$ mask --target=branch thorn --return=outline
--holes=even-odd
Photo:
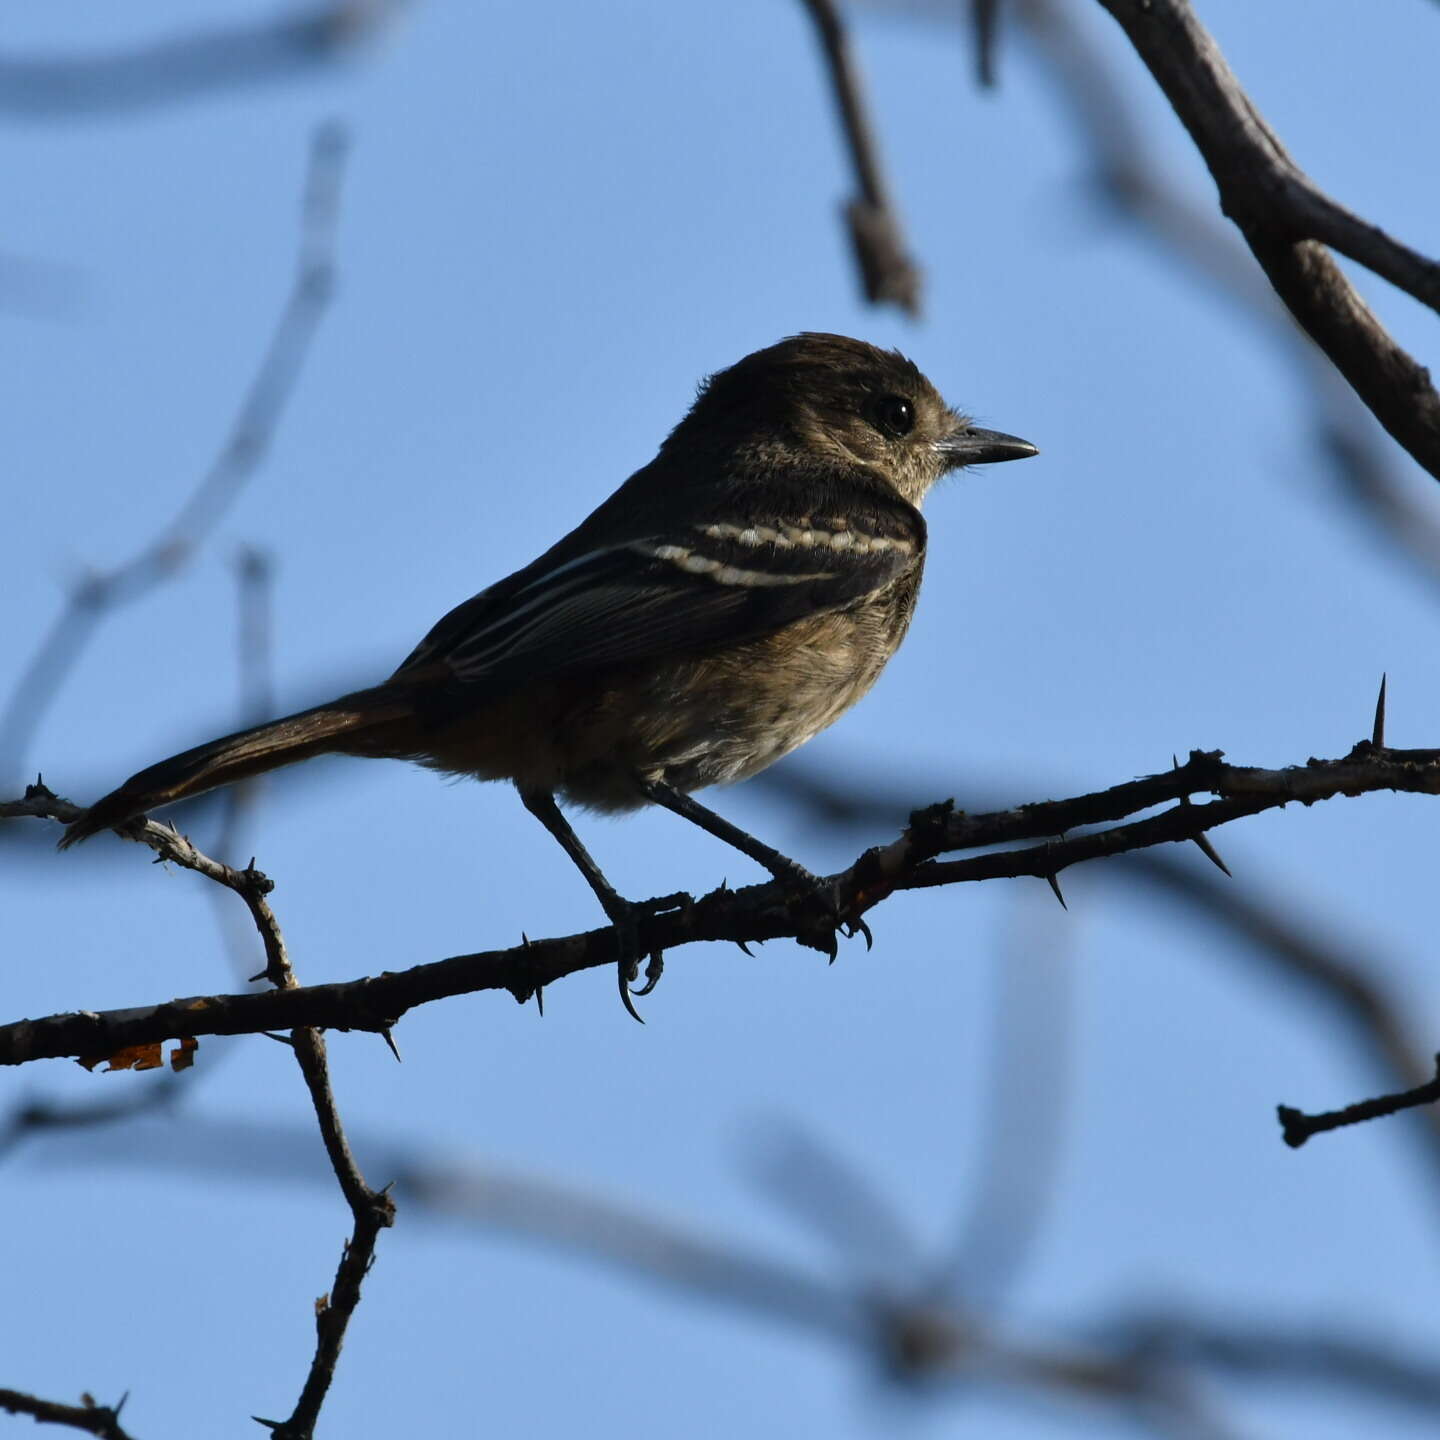
[[[1045,877],[1055,897],[1064,909],[1068,910],[1068,906],[1063,896],[1056,873],[1047,873]]]
[[[1385,749],[1385,734],[1387,683],[1388,675],[1383,672],[1376,704],[1371,742],[1375,749]]]
[[[1205,834],[1201,833],[1191,837],[1196,845],[1206,857],[1228,877],[1233,878],[1232,873]]]

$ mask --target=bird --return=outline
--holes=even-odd
[[[639,906],[619,896],[571,827],[558,802],[609,814],[657,804],[743,852],[792,889],[816,894],[820,882],[802,866],[694,800],[693,791],[754,776],[828,727],[867,692],[904,638],[915,608],[926,557],[926,526],[919,507],[939,478],[961,467],[1031,457],[1038,448],[1012,435],[981,428],[947,405],[934,385],[903,355],[845,336],[807,331],[757,351],[704,380],[689,411],[646,463],[551,549],[445,614],[386,680],[310,709],[207,742],[151,765],[90,806],[63,834],[61,848],[124,825],[162,806],[324,753],[407,760],[449,775],[507,781],[578,867],[616,931],[620,996],[633,1016]]]

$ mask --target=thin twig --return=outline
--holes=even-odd
[[[1353,1103],[1339,1110],[1310,1114],[1282,1104],[1276,1107],[1285,1143],[1292,1148],[1300,1148],[1312,1135],[1395,1114],[1403,1110],[1434,1104],[1440,1100],[1440,1055],[1436,1055],[1436,1076],[1426,1083],[1410,1090]]]
[[[324,1039],[316,1029],[303,1027],[292,1030],[291,1041],[315,1108],[327,1154],[353,1217],[352,1235],[344,1246],[331,1291],[316,1302],[317,1344],[307,1377],[293,1412],[284,1422],[260,1420],[280,1440],[310,1440],[333,1378],[348,1326],[361,1297],[361,1286],[373,1262],[379,1233],[394,1223],[395,1207],[388,1189],[376,1192],[367,1185],[350,1148],[336,1106],[329,1076]],[[293,991],[293,975],[286,984]]]
[[[275,985],[290,970],[283,937],[266,898],[274,888],[272,880],[251,865],[239,870],[200,851],[189,839],[170,827],[140,816],[114,832],[154,850],[159,861],[171,862],[232,890],[244,900],[265,946],[267,978]],[[83,808],[56,796],[40,781],[27,787],[22,800],[0,803],[0,819],[25,817],[48,818],[68,824],[84,813]]]
[[[835,0],[802,0],[816,27],[854,173],[857,194],[847,204],[844,211],[865,295],[871,303],[894,303],[912,315],[919,314],[921,273],[909,255],[902,228],[886,185],[859,71],[850,50],[848,35]]]
[[[48,708],[105,616],[147,595],[186,568],[200,544],[236,500],[266,456],[334,290],[334,246],[343,163],[349,143],[343,130],[334,123],[321,126],[312,142],[302,210],[301,234],[294,284],[230,432],[208,470],[170,523],[132,557],[107,570],[94,572],[72,587],[64,606],[21,675],[0,717],[0,776],[16,777]]]
[[[79,1407],[46,1400],[23,1392],[0,1388],[0,1409],[12,1414],[29,1416],[38,1424],[63,1425],[108,1440],[133,1440],[120,1424],[119,1415],[125,1400],[113,1407],[100,1406],[87,1396]]]

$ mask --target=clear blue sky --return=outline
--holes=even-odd
[[[121,116],[0,122],[4,254],[59,267],[63,303],[0,310],[7,602],[0,610],[0,688],[21,667],[77,571],[127,556],[188,494],[226,429],[291,279],[297,194],[312,127],[338,115],[355,135],[339,243],[342,287],[268,461],[184,579],[113,619],[65,686],[29,764],[81,802],[153,759],[231,725],[235,709],[232,554],[247,543],[275,556],[275,689],[284,708],[388,670],[445,609],[532,557],[650,455],[705,373],[801,328],[846,332],[907,350],[956,404],[1041,446],[1040,459],[959,478],[929,502],[933,557],[915,628],[875,693],[795,763],[908,801],[1043,798],[1116,783],[1200,746],[1266,765],[1340,754],[1365,733],[1380,672],[1389,671],[1394,744],[1440,744],[1435,596],[1334,497],[1282,352],[1086,201],[1078,137],[1021,47],[1006,47],[1000,93],[978,95],[960,29],[867,14],[857,32],[898,200],[928,283],[922,323],[861,305],[836,213],[849,184],[811,36],[797,3],[423,4],[377,46],[326,72]],[[837,1279],[824,1247],[749,1179],[744,1159],[768,1124],[793,1122],[837,1149],[891,1200],[925,1252],[941,1252],[976,1190],[1001,966],[1026,967],[1034,995],[1067,984],[1070,1061],[1051,1073],[1065,1131],[1044,1227],[1005,1305],[1014,1335],[1063,1340],[1126,1299],[1298,1326],[1347,1323],[1423,1345],[1440,1277],[1433,1181],[1403,1121],[1284,1150],[1273,1104],[1338,1105],[1381,1085],[1329,1011],[1264,974],[1206,923],[1094,868],[1066,877],[1066,915],[1030,880],[897,897],[874,915],[875,952],[850,943],[834,966],[792,945],[678,951],[637,1028],[601,971],[553,987],[543,1017],[492,994],[430,1006],[401,1024],[402,1067],[371,1036],[332,1037],[337,1090],[374,1184],[410,1153],[541,1175]],[[323,1434],[863,1437],[894,1428],[993,1440],[1125,1433],[1102,1408],[1022,1406],[996,1391],[897,1412],[854,1352],[563,1255],[401,1211],[351,1330]],[[311,1351],[311,1300],[328,1288],[349,1218],[314,1149],[238,1138],[219,1167],[159,1126],[31,1146],[8,1164],[0,1382],[56,1398],[131,1396],[125,1420],[138,1437],[257,1434],[247,1416],[288,1414]],[[252,838],[303,981],[339,979],[596,924],[594,900],[511,793],[358,761],[269,786]],[[1440,250],[1433,170],[1435,7],[1206,0],[1200,8],[1261,107],[1320,184],[1424,251]],[[0,885],[8,1018],[232,989],[204,883],[106,839],[83,853],[16,859]],[[1432,968],[1435,803],[1385,796],[1267,815],[1216,836],[1230,867],[1327,933],[1353,939],[1402,998],[1422,1045],[1440,1045],[1440,991]],[[621,891],[646,895],[756,879],[747,864],[666,814],[582,826]],[[201,1050],[184,1127],[311,1123],[289,1054],[258,1038]],[[203,7],[52,2],[6,19],[7,54],[76,54],[171,35]],[[755,783],[713,801],[815,869],[835,869],[892,829],[820,830],[777,791]],[[1244,1436],[1353,1437],[1358,1413],[1310,1394],[1229,1388],[1221,1411]],[[1099,6],[1078,7],[1128,78],[1160,165],[1207,206],[1209,179]],[[112,1097],[146,1081],[53,1062],[0,1080],[0,1096]],[[1433,354],[1435,316],[1367,279],[1364,291],[1404,343]],[[1434,514],[1436,486],[1396,453],[1402,484]],[[267,8],[206,0],[215,23]],[[1434,1433],[1398,1411],[1388,1435]]]

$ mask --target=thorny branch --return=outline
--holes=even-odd
[[[333,1378],[348,1324],[359,1302],[363,1281],[373,1263],[379,1233],[394,1223],[395,1207],[388,1190],[374,1191],[366,1183],[351,1150],[337,1110],[329,1076],[324,1037],[313,1027],[297,1027],[289,1037],[316,1111],[326,1151],[353,1217],[353,1231],[343,1250],[331,1291],[316,1302],[317,1345],[307,1377],[292,1415],[283,1422],[260,1420],[279,1440],[310,1440]],[[295,980],[288,972],[283,985],[294,994]]]
[[[1222,209],[1234,221],[1282,301],[1396,441],[1436,478],[1440,478],[1440,400],[1427,371],[1396,343],[1355,290],[1326,247],[1334,248],[1430,307],[1440,311],[1440,267],[1326,196],[1297,165],[1255,107],[1186,0],[1099,0],[1125,31],[1188,132],[1215,179]]]
[[[72,587],[64,607],[37,648],[0,715],[0,776],[14,780],[45,713],[104,616],[148,594],[182,570],[261,465],[291,396],[334,288],[334,243],[344,157],[349,143],[339,125],[322,125],[313,140],[303,202],[302,230],[293,287],[229,433],[209,469],[171,522],[133,556],[112,568],[87,575]]]
[[[1194,840],[1216,826],[1266,810],[1385,790],[1422,794],[1440,794],[1440,750],[1393,750],[1366,739],[1342,758],[1275,770],[1226,764],[1220,752],[1193,752],[1184,766],[1086,795],[972,817],[944,803],[915,813],[908,828],[891,844],[869,850],[829,881],[840,918],[855,921],[896,891],[1005,877],[1033,876],[1051,880],[1071,864],[1175,841]],[[111,1053],[122,1047],[188,1036],[251,1033],[302,1026],[387,1032],[408,1009],[449,996],[505,988],[522,1001],[563,976],[614,962],[615,936],[608,928],[492,952],[463,955],[351,981],[249,994],[200,997],[118,1011],[67,1013],[0,1026],[0,1064],[22,1064],[35,1059]],[[735,891],[724,888],[645,917],[638,938],[647,953],[705,940],[759,941],[790,936],[818,946],[813,905],[776,882]],[[237,872],[202,855],[174,832],[146,819],[128,825],[125,834],[243,894],[254,913],[269,882],[252,870]],[[37,786],[23,800],[0,804],[0,817],[33,816],[68,820],[77,809]],[[951,852],[995,845],[1016,847],[964,858],[940,859]],[[1067,838],[1070,829],[1098,825],[1107,827]],[[1170,806],[1156,815],[1132,818],[1158,806]],[[1191,803],[1196,794],[1214,795],[1208,803]],[[267,936],[267,954],[279,943]],[[285,968],[271,956],[275,974]]]
[[[393,1223],[394,1205],[387,1191],[374,1191],[366,1184],[346,1138],[330,1084],[324,1040],[317,1029],[297,1021],[288,1036],[314,1105],[326,1151],[353,1217],[353,1232],[343,1251],[331,1292],[316,1303],[317,1347],[304,1388],[292,1415],[285,1422],[263,1421],[282,1440],[309,1440],[333,1377],[348,1323],[359,1301],[362,1282],[372,1263],[379,1232]],[[245,902],[261,938],[267,959],[264,975],[276,989],[248,995],[257,1001],[305,993],[296,982],[281,929],[267,898],[274,884],[251,865],[242,871],[206,856],[177,832],[148,820],[137,820],[121,832],[156,851],[157,859],[171,861],[237,893]],[[0,806],[0,818],[34,815],[68,822],[83,812],[39,785],[30,786],[24,799]],[[120,1044],[102,1053],[125,1048]]]
[[[291,1415],[284,1422],[256,1419],[281,1440],[310,1440],[333,1378],[349,1322],[359,1302],[363,1282],[373,1262],[380,1231],[394,1224],[395,1208],[388,1189],[376,1192],[367,1185],[349,1143],[334,1098],[323,1035],[314,1027],[296,1026],[288,1037],[312,1100],[325,1149],[353,1219],[352,1235],[344,1246],[331,1291],[316,1302],[317,1345],[301,1394]],[[278,988],[274,993],[293,993],[299,988],[276,926],[273,939],[260,927],[268,958],[267,978]]]
[[[866,298],[870,303],[894,303],[912,315],[919,313],[921,276],[908,250],[880,163],[878,145],[863,94],[860,75],[850,51],[848,35],[835,0],[802,0],[816,27],[851,160],[857,192],[844,211]]]
[[[1403,1005],[1373,973],[1373,957],[1340,941],[1329,926],[1297,916],[1293,904],[1273,901],[1204,867],[1184,864],[1155,849],[1128,856],[1122,866],[1106,868],[1104,875],[1129,884],[1138,877],[1153,890],[1186,905],[1245,944],[1286,980],[1296,982],[1331,1005],[1363,1054],[1381,1074],[1397,1080],[1404,1089],[1398,1097],[1388,1097],[1335,1113],[1348,1118],[1315,1126],[1316,1131],[1424,1105],[1431,1099],[1435,1062],[1418,1046]],[[818,823],[855,829],[887,820],[907,807],[898,797],[900,786],[867,794],[789,766],[769,773],[769,785],[812,811]],[[1426,1109],[1422,1135],[1428,1164],[1440,1171],[1440,1109]],[[1371,743],[1383,745],[1385,707],[1382,683]],[[1282,1120],[1302,1125],[1309,1117],[1282,1107]]]
[[[22,1392],[0,1388],[0,1409],[10,1414],[30,1416],[37,1424],[63,1425],[108,1440],[132,1440],[119,1423],[119,1415],[125,1400],[113,1407],[97,1405],[88,1395],[79,1407],[46,1400]]]

